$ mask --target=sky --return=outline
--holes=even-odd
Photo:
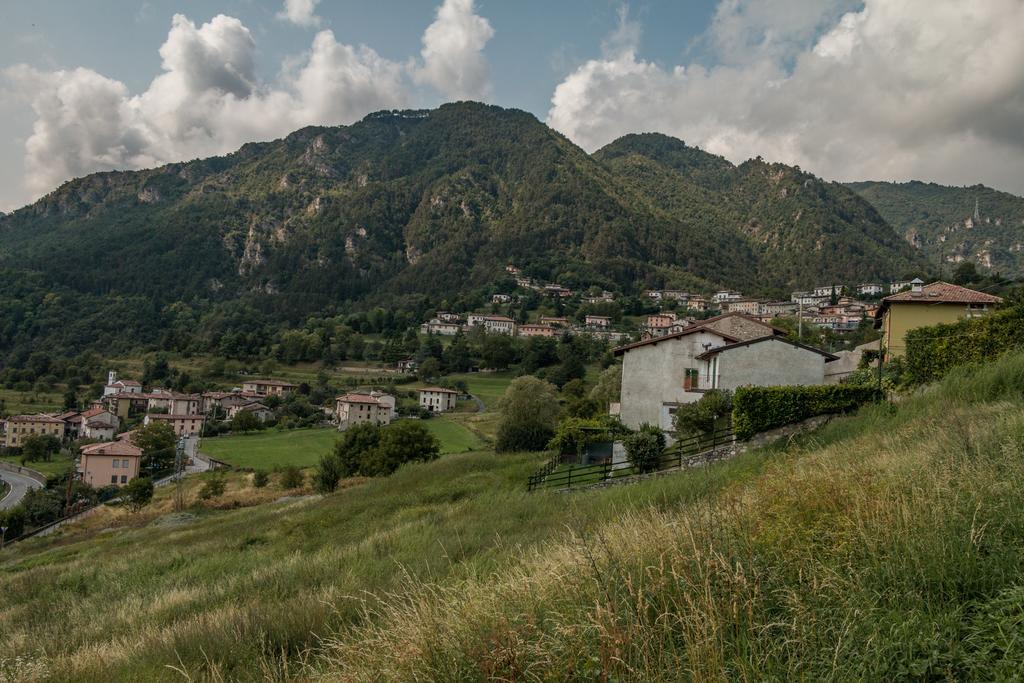
[[[277,139],[304,125],[347,125],[379,109],[433,107],[444,102],[470,99],[527,110],[590,152],[629,132],[663,132],[739,163],[754,156],[796,165],[830,180],[920,180],[959,185],[982,183],[1024,196],[1024,0],[250,0],[0,0],[0,210],[10,211],[40,197],[66,180],[100,170],[141,168],[229,152],[249,141]]]

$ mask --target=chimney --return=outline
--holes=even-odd
[[[911,281],[911,291],[914,293],[922,293],[923,282],[920,278],[916,278]]]

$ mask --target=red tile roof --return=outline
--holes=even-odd
[[[37,414],[35,415],[17,415],[7,418],[7,422],[32,422],[55,423],[59,423],[63,424],[64,420],[52,415],[44,414]]]
[[[939,281],[923,286],[920,292],[909,290],[882,298],[883,302],[976,303],[996,304],[1001,303],[1003,298],[949,283]]]
[[[105,442],[88,445],[81,447],[81,454],[86,455],[133,456],[137,457],[142,455],[142,449],[126,441],[115,441],[113,442]]]
[[[366,394],[350,393],[336,397],[335,402],[353,403],[374,404],[379,404],[379,400]]]

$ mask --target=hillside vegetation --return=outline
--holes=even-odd
[[[576,288],[593,286],[631,295],[646,287],[674,286],[708,291],[725,285],[763,294],[834,279],[896,276],[922,264],[870,205],[848,190],[791,167],[754,160],[738,166],[667,137],[630,136],[591,156],[526,112],[460,102],[428,111],[380,112],[350,126],[305,128],[277,141],[247,145],[225,157],[177,163],[146,171],[97,173],[68,182],[38,201],[0,220],[0,352],[16,359],[41,350],[72,354],[91,348],[119,354],[143,346],[173,349],[202,338],[201,351],[222,347],[226,353],[256,347],[285,323],[382,305],[416,325],[444,302],[456,310],[470,310],[489,288],[515,288],[504,267],[513,262],[530,276]]]
[[[629,486],[572,494],[524,493],[525,478],[540,456],[455,455],[401,469],[391,478],[357,482],[333,496],[291,498],[238,510],[197,509],[195,520],[139,515],[126,527],[21,543],[0,555],[0,675],[57,680],[140,679],[508,680],[849,679],[1005,679],[1024,668],[1024,379],[1024,353],[989,365],[961,368],[933,387],[899,403],[868,406],[784,447],[752,452],[726,463]]]
[[[910,243],[917,247],[935,263],[943,263],[947,273],[953,268],[948,264],[966,260],[1009,277],[1024,277],[1024,198],[983,186],[955,187],[914,181],[909,183],[867,182],[847,183],[849,187],[873,205],[886,220]]]

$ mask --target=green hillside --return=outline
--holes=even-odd
[[[19,362],[32,351],[125,353],[141,346],[174,349],[182,337],[204,339],[204,351],[221,344],[226,335],[244,335],[244,345],[257,346],[274,330],[314,314],[327,315],[383,305],[417,323],[444,301],[456,309],[498,284],[513,286],[503,268],[513,262],[531,276],[576,288],[594,286],[632,295],[649,286],[676,286],[704,290],[727,286],[764,294],[835,277],[867,278],[902,274],[916,257],[869,205],[844,188],[783,165],[752,161],[738,167],[669,138],[630,136],[591,156],[526,112],[460,102],[428,111],[378,112],[351,126],[305,128],[277,141],[247,145],[225,157],[179,163],[145,171],[97,173],[68,182],[34,204],[0,218],[0,350]]]
[[[943,263],[947,275],[961,260],[971,261],[983,269],[996,272],[1009,277],[1024,277],[1024,198],[983,186],[956,187],[914,181],[906,183],[872,182],[847,183],[849,187],[877,208],[880,214],[910,243],[917,247],[935,263]]]
[[[17,544],[0,557],[0,677],[56,680],[234,680],[271,679],[384,680],[677,680],[681,674],[697,679],[994,680],[1013,678],[1024,666],[1024,592],[1024,354],[982,367],[957,370],[938,386],[893,405],[869,406],[781,449],[753,452],[719,465],[622,487],[571,494],[524,492],[524,481],[540,456],[455,455],[401,469],[393,477],[352,484],[328,497],[292,497],[244,509],[193,508],[194,518],[155,517],[169,500],[109,531],[95,521],[86,531]]]

